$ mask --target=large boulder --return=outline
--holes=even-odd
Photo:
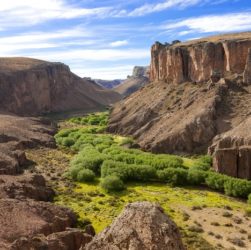
[[[137,203],[128,204],[120,215],[112,224],[112,225],[96,236],[94,238],[90,243],[86,245],[83,249],[88,250],[117,250],[121,249],[128,250],[169,250],[181,250],[185,249],[182,243],[180,234],[178,229],[174,222],[166,215],[160,206],[149,202],[135,202]]]

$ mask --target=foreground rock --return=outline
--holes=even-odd
[[[132,76],[130,76],[124,81],[120,84],[113,89],[124,97],[128,96],[149,83],[149,67],[134,66],[133,72]]]
[[[28,58],[0,58],[0,110],[2,110],[17,114],[26,115],[36,115],[44,113],[78,110],[91,110],[112,104],[120,99],[120,96],[116,93],[110,90],[106,90],[92,81],[81,78],[71,72],[68,66],[61,63],[54,63]]]
[[[148,202],[138,202],[127,205],[123,212],[112,224],[112,225],[99,234],[87,245],[82,249],[91,250],[111,250],[119,249],[148,250],[152,249],[165,250],[181,250],[185,249],[182,243],[178,228],[164,213],[163,209],[159,206]]]
[[[210,146],[209,152],[215,156],[215,167],[217,171],[242,178],[250,178],[251,165],[249,163],[251,157],[249,148],[250,144],[247,136],[251,134],[250,118],[251,100],[250,63],[251,33],[242,33],[238,34],[214,37],[170,45],[163,45],[156,43],[152,48],[152,57],[150,71],[151,83],[114,106],[110,119],[108,131],[133,136],[143,149],[159,153],[192,154],[206,154]],[[244,131],[241,136],[238,131]],[[226,134],[229,130],[230,135]],[[232,139],[223,139],[227,137]]]

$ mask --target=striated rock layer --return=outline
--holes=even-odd
[[[177,226],[166,214],[165,216],[163,209],[158,205],[153,204],[149,202],[135,202],[137,203],[128,204],[120,215],[112,224],[112,225],[99,234],[89,243],[82,249],[89,250],[106,250],[117,249],[150,250],[154,249],[163,250],[183,250],[185,249],[182,243],[180,234]]]
[[[250,81],[251,74],[250,69],[250,63],[251,33],[244,33],[240,36],[228,35],[197,40],[185,43],[179,43],[172,45],[163,45],[157,42],[152,46],[151,53],[151,58],[150,77],[151,81],[164,81],[174,83],[180,83],[188,81],[191,82],[207,82],[213,75],[217,74],[221,77],[225,77],[232,73],[243,74],[245,75],[245,81]]]
[[[120,98],[118,94],[110,90],[105,90],[94,82],[89,80],[85,80],[72,73],[69,68],[69,67],[61,63],[53,63],[27,58],[0,58],[0,110],[2,110],[21,115],[35,115],[43,113],[54,112],[68,111],[81,109],[86,110],[94,109],[109,105],[119,100]]]
[[[251,115],[251,83],[250,79],[251,67],[251,33],[235,34],[208,38],[182,43],[177,43],[173,45],[163,45],[156,43],[152,48],[152,58],[150,72],[152,82],[126,99],[115,105],[110,118],[108,131],[133,136],[143,149],[159,153],[192,154],[204,154],[208,152],[214,156],[214,166],[217,171],[236,177],[251,179],[250,173],[251,167],[249,163],[251,158],[250,143],[248,137],[251,133],[251,128],[249,120]]]

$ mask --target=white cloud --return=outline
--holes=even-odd
[[[28,53],[24,56],[32,57],[40,59],[54,61],[63,60],[65,61],[77,59],[81,58],[81,60],[96,61],[111,61],[126,60],[141,59],[145,59],[150,57],[150,53],[148,49],[126,49],[122,50],[114,49],[68,49],[70,50],[58,51],[53,51],[47,54],[40,52]],[[21,55],[17,53],[15,56]],[[24,55],[24,53],[21,54]]]
[[[72,67],[71,70],[76,74],[82,77],[86,77],[91,76],[94,78],[99,79],[109,80],[118,79],[126,79],[127,75],[131,75],[134,65],[130,65],[114,66],[115,65],[108,67],[90,67],[92,68],[86,67]]]
[[[129,44],[130,43],[126,40],[118,40],[120,41],[115,41],[111,43],[110,44],[111,47],[119,47],[124,46]]]
[[[161,27],[162,29],[167,30],[177,30],[182,29],[179,34],[197,33],[201,33],[222,32],[220,33],[228,32],[232,32],[250,30],[251,28],[251,12],[239,12],[241,13],[236,13],[216,15],[210,15],[193,18],[189,18],[184,20],[169,23]]]
[[[133,10],[132,12],[128,13],[128,16],[141,16],[152,13],[157,12],[159,12],[168,9],[168,8],[177,7],[185,8],[186,7],[195,5],[203,1],[204,0],[166,0],[166,1],[159,3],[150,4],[146,4]]]
[[[83,8],[75,6],[68,4],[66,0],[6,0],[0,0],[0,26],[3,30],[3,28],[31,25],[37,24],[48,20],[57,19],[69,19],[83,17],[93,16],[97,16],[101,17],[109,15],[112,8],[108,7],[92,8]]]

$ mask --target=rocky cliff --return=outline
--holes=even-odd
[[[26,115],[35,115],[43,113],[75,110],[82,109],[94,109],[98,107],[109,105],[120,99],[118,94],[110,90],[106,90],[89,80],[84,80],[74,74],[70,71],[69,67],[61,63],[53,63],[27,58],[0,58],[0,109],[6,111],[17,114]]]
[[[157,42],[152,46],[151,53],[151,58],[150,77],[151,81],[159,81],[159,80],[178,84],[184,82],[206,82],[213,77],[224,77],[234,73],[243,74],[245,83],[250,80],[250,59],[251,57],[250,52],[251,44],[250,33],[243,33],[236,35],[228,35],[197,40],[185,43],[179,43],[172,45],[163,45]]]
[[[132,75],[130,76],[119,85],[114,88],[114,91],[118,92],[120,94],[124,97],[128,96],[149,83],[149,67],[137,66],[135,66],[133,70]]]
[[[173,45],[163,45],[156,43],[152,48],[152,56],[150,74],[152,82],[115,106],[110,118],[109,131],[133,136],[142,148],[155,152],[186,154],[200,154],[210,152],[214,157],[214,166],[217,171],[241,178],[251,178],[249,161],[251,156],[250,148],[250,142],[247,138],[247,134],[251,134],[251,127],[249,122],[251,106],[251,83],[250,78],[251,66],[251,33],[239,33],[241,34],[219,36],[192,41],[185,43],[177,43]],[[245,134],[238,132],[245,127]]]

